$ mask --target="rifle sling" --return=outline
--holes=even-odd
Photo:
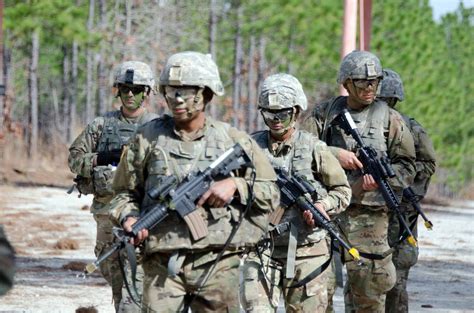
[[[125,269],[125,263],[122,255],[119,250],[119,260],[120,268],[123,279],[127,292],[134,303],[141,309],[141,300],[136,285],[136,277],[137,261],[135,251],[135,247],[131,244],[127,242],[125,246],[126,253],[131,272],[131,280],[132,284],[130,285],[129,281],[128,281]]]

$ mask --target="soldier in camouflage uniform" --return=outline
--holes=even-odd
[[[398,243],[400,227],[398,218],[395,214],[391,214],[389,225],[389,245],[395,247],[392,258],[396,268],[397,280],[394,288],[387,293],[386,308],[386,313],[399,313],[408,312],[408,307],[407,281],[410,268],[416,264],[418,257],[418,248],[408,244],[405,241]],[[415,119],[402,114],[403,119],[408,126],[414,138],[416,153],[416,175],[413,183],[411,187],[420,200],[424,197],[427,191],[430,179],[434,173],[436,168],[436,160],[432,142],[423,128]],[[388,103],[390,107],[394,108],[397,102],[404,100],[403,82],[397,73],[389,69],[384,69],[384,76],[378,98]],[[408,202],[402,201],[402,208],[406,213],[407,220],[414,224],[413,232],[416,237],[417,233],[417,220],[418,214]]]
[[[249,202],[250,188],[250,170],[238,171],[231,177],[216,181],[197,203],[196,208],[207,224],[208,235],[198,241],[192,238],[187,225],[177,212],[170,211],[168,217],[151,230],[142,230],[131,242],[136,243],[146,239],[143,266],[145,275],[142,312],[180,312],[188,306],[195,312],[239,312],[239,299],[238,295],[240,257],[244,250],[250,249],[267,230],[268,216],[278,205],[279,193],[275,183],[276,177],[274,170],[257,144],[245,133],[206,115],[205,108],[214,95],[221,96],[224,92],[217,66],[208,55],[190,51],[173,54],[167,61],[161,74],[159,83],[160,91],[165,98],[172,116],[166,115],[140,128],[125,150],[115,176],[114,189],[117,195],[112,201],[112,217],[128,231],[136,221],[142,209],[153,203],[147,193],[149,189],[160,184],[167,176],[174,175],[180,181],[190,172],[204,169],[231,147],[239,143],[250,157],[255,168],[256,177],[253,189],[255,199]],[[217,256],[222,250],[234,227],[239,227],[222,257],[217,261]],[[239,224],[239,217],[249,204],[248,213]],[[213,269],[207,281],[202,280]]]
[[[271,222],[278,227],[289,222],[289,231],[279,234],[270,230],[270,238],[274,245],[274,249],[263,253],[266,260],[262,265],[260,258],[253,253],[246,258],[243,270],[244,283],[242,301],[246,312],[275,312],[282,292],[285,302],[286,312],[325,312],[327,304],[326,274],[331,268],[327,268],[319,275],[299,288],[288,288],[327,262],[330,256],[330,240],[326,231],[314,226],[311,213],[306,211],[304,216],[300,209],[294,206],[285,209],[281,207],[272,215]],[[288,74],[275,74],[267,78],[263,83],[259,98],[259,109],[269,130],[256,132],[252,136],[268,157],[275,168],[304,178],[317,190],[318,198],[314,205],[326,216],[341,213],[350,202],[351,190],[344,171],[325,143],[319,140],[311,134],[296,127],[297,118],[307,107],[307,100],[300,82],[294,77]]]
[[[95,254],[98,258],[114,240],[112,229],[113,225],[108,216],[109,212],[108,203],[113,198],[112,183],[113,177],[122,152],[122,148],[139,126],[158,117],[156,114],[147,112],[144,103],[156,86],[153,74],[149,66],[143,62],[133,61],[127,61],[118,66],[114,73],[114,85],[117,89],[117,95],[123,104],[119,110],[109,112],[104,115],[93,120],[75,140],[71,146],[68,160],[71,171],[79,176],[75,180],[80,193],[94,195],[91,211],[97,224],[97,232]],[[129,300],[124,288],[122,275],[119,266],[118,255],[109,258],[101,264],[100,270],[104,277],[112,287],[113,298],[116,311],[125,312],[137,311],[138,307]]]
[[[5,294],[12,288],[15,270],[14,257],[14,250],[7,238],[2,225],[0,225],[0,296]]]
[[[381,194],[377,189],[378,186],[371,175],[362,173],[362,164],[356,155],[357,145],[354,139],[343,131],[333,120],[343,109],[347,109],[357,125],[366,144],[372,146],[381,156],[388,155],[396,174],[401,180],[394,179],[389,183],[401,197],[402,183],[410,184],[415,174],[415,152],[413,138],[400,115],[394,110],[389,108],[385,102],[375,99],[377,87],[382,77],[382,68],[379,59],[371,53],[364,51],[353,51],[342,60],[337,81],[345,87],[349,95],[335,98],[316,107],[304,126],[315,133],[326,142],[345,170],[352,188],[351,204],[341,215],[341,226],[349,242],[360,251],[380,255],[381,259],[363,259],[365,265],[359,266],[349,256],[345,257],[348,276],[345,291],[346,312],[385,312],[385,294],[394,286],[396,278],[395,268],[392,262],[391,254],[387,253],[389,248],[387,235],[388,223],[388,210]]]

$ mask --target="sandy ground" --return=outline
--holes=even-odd
[[[0,312],[73,312],[80,307],[94,307],[100,312],[113,312],[110,289],[98,273],[86,279],[78,277],[85,263],[92,261],[94,257],[93,250],[95,234],[95,223],[89,211],[82,208],[92,202],[90,197],[77,198],[77,194],[67,195],[65,189],[40,187],[17,187],[0,185],[0,220],[17,252],[17,271],[15,287],[5,296],[0,299]],[[431,207],[427,212],[434,225],[434,230],[429,232],[420,224],[420,233],[419,238],[421,249],[419,262],[411,271],[409,284],[410,302],[410,312],[474,312],[474,228],[470,223],[474,218],[474,202],[453,202],[450,207]],[[339,288],[335,299],[336,313],[343,312],[342,292]]]

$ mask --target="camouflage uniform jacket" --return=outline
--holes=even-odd
[[[145,111],[142,115],[136,118],[127,118],[122,114],[121,110],[117,110],[106,113],[102,116],[95,118],[74,141],[69,149],[69,154],[68,163],[71,171],[80,176],[93,180],[97,180],[94,173],[100,172],[104,172],[108,173],[107,181],[100,185],[108,185],[103,188],[111,191],[111,184],[114,169],[111,165],[105,166],[93,166],[93,161],[97,154],[108,149],[120,149],[135,131],[138,126],[158,117],[156,114]],[[106,213],[105,205],[112,199],[112,193],[97,193],[94,186],[94,202],[91,209],[93,213]],[[106,137],[107,144],[104,143],[103,137]],[[100,183],[98,182],[93,182],[94,185]],[[109,146],[109,138],[111,142]]]
[[[432,142],[424,129],[415,119],[402,114],[402,116],[405,122],[409,127],[414,139],[416,154],[416,175],[413,183],[411,186],[418,197],[424,197],[427,191],[430,179],[434,173],[436,168],[436,157]]]
[[[358,111],[351,109],[347,106],[347,97],[337,97],[316,107],[304,123],[305,128],[327,143],[334,155],[338,156],[340,148],[357,153],[357,144],[353,138],[332,122],[337,115],[345,108],[348,110],[355,122],[366,145],[370,145],[382,156],[388,156],[397,177],[389,180],[390,184],[400,196],[404,185],[411,185],[415,174],[415,150],[413,137],[400,114],[387,106],[385,102],[376,100],[370,105]],[[385,202],[379,190],[369,191],[363,191],[361,187],[362,172],[359,170],[345,171],[352,188],[352,196],[351,203],[378,207],[385,206]]]
[[[302,176],[314,186],[318,193],[318,198],[317,203],[321,203],[327,212],[333,215],[342,212],[350,202],[351,190],[344,171],[325,143],[321,141],[308,132],[304,131],[296,130],[289,139],[281,143],[274,140],[270,135],[269,130],[257,132],[251,135],[263,150],[275,168],[283,169],[292,175]],[[281,219],[280,223],[289,222],[294,223],[299,231],[298,238],[298,245],[304,245],[310,243],[319,241],[326,236],[326,232],[319,228],[312,229],[308,227],[302,217],[302,212],[297,208],[287,208]],[[286,236],[282,235],[275,239],[275,246],[288,245],[288,232]]]
[[[175,129],[173,119],[166,115],[139,128],[127,146],[117,169],[113,186],[117,196],[111,201],[111,217],[121,224],[128,215],[138,215],[140,210],[154,203],[146,193],[150,188],[159,184],[167,175],[174,175],[180,180],[192,171],[205,169],[224,152],[239,142],[251,159],[256,169],[256,178],[253,190],[255,198],[248,213],[244,218],[230,245],[233,248],[254,245],[267,230],[268,216],[279,204],[279,192],[275,184],[276,176],[271,165],[259,147],[247,134],[236,129],[225,123],[207,117],[204,126],[191,138]],[[208,227],[209,235],[197,241],[193,240],[185,222],[173,210],[161,223],[151,230],[146,245],[146,253],[173,251],[177,249],[194,250],[218,249],[222,247],[246,206],[249,193],[250,169],[235,172],[234,181],[238,187],[233,200],[227,207],[221,208],[197,207]]]
[[[13,285],[15,269],[15,255],[14,250],[7,238],[2,225],[0,225],[0,297],[8,292],[7,291],[11,289]]]

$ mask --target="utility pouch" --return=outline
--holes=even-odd
[[[105,166],[98,166],[94,167],[93,172],[93,179],[94,195],[101,197],[109,196],[113,195],[112,184],[113,179],[116,167],[111,165]]]
[[[76,187],[80,193],[85,195],[92,194],[94,193],[94,189],[92,179],[91,177],[85,177],[78,175],[73,179]]]

